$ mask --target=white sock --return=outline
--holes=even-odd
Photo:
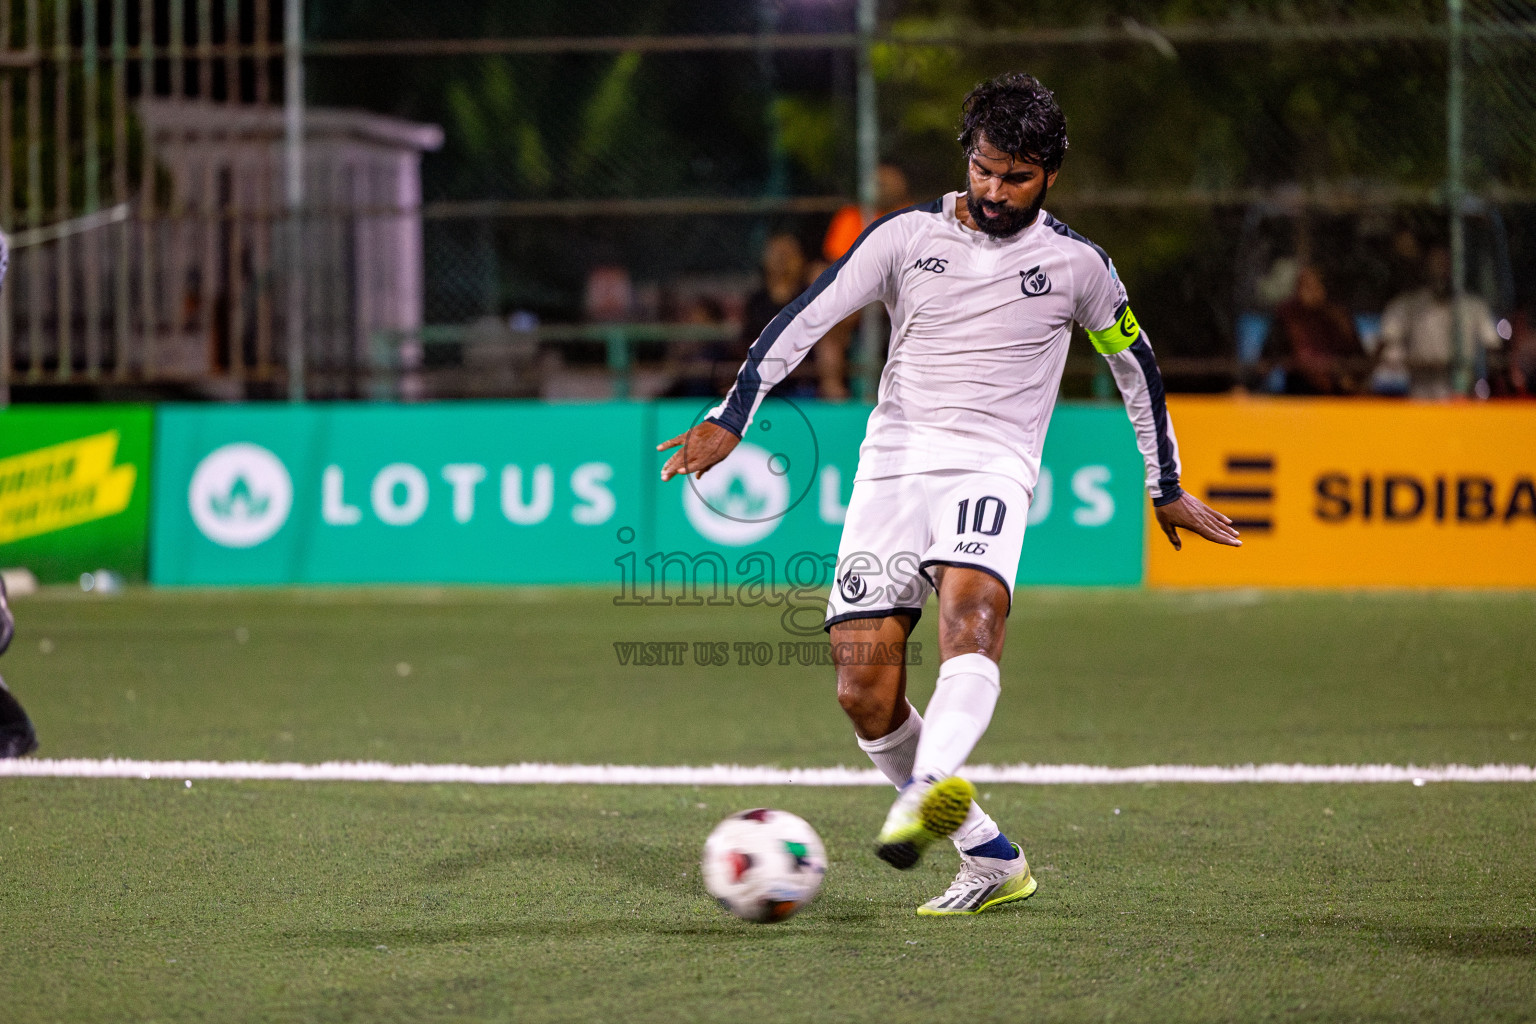
[[[858,743],[879,770],[899,789],[910,780],[923,722],[917,710],[909,704],[909,715],[902,725],[885,736],[871,740],[857,738]],[[984,844],[1002,833],[994,820],[973,800],[967,818],[951,837],[958,849],[962,850]]]
[[[988,727],[1000,693],[1000,673],[996,663],[982,654],[970,653],[950,658],[942,663],[935,690],[926,711],[926,720],[917,748],[913,770],[914,777],[955,775]]]
[[[923,727],[923,720],[915,708],[908,704],[909,715],[903,723],[886,736],[870,740],[858,738],[858,744],[868,755],[878,769],[899,789],[911,779],[913,765]]]
[[[965,821],[950,837],[958,850],[963,851],[980,846],[998,837],[1001,833],[1000,826],[973,800]]]

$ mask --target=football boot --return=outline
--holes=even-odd
[[[961,867],[953,882],[945,892],[919,907],[916,913],[926,916],[977,914],[1008,903],[1027,899],[1036,892],[1037,884],[1031,873],[1026,859],[1017,844],[1011,844],[1017,855],[1011,859],[977,857],[961,854]]]
[[[934,842],[945,838],[963,824],[975,795],[974,787],[961,777],[915,780],[904,787],[891,808],[876,841],[876,855],[899,870],[909,869],[919,861],[925,849]]]

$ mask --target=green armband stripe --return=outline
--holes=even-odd
[[[1117,321],[1109,327],[1099,331],[1090,330],[1086,332],[1096,350],[1102,354],[1109,355],[1123,351],[1131,346],[1140,336],[1139,326],[1129,306],[1126,305]]]

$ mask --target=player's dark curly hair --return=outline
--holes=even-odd
[[[982,134],[990,145],[1012,156],[1037,164],[1048,172],[1059,169],[1068,147],[1066,119],[1052,92],[1030,74],[1009,73],[973,88],[962,104],[961,129],[958,140],[967,154],[971,153]]]

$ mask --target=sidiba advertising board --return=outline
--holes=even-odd
[[[1180,397],[1168,401],[1182,453],[1184,486],[1238,523],[1245,545],[1237,550],[1190,541],[1177,554],[1158,536],[1150,543],[1148,582],[1157,585],[1536,587],[1536,405],[1488,403],[1425,404],[1367,399],[1243,399]]]

